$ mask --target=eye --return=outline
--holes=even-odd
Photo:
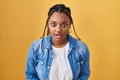
[[[52,27],[56,27],[57,24],[54,22],[52,23],[51,24]]]
[[[62,23],[61,26],[62,27],[64,28],[67,27],[67,23]]]

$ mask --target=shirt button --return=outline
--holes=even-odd
[[[48,66],[47,68],[49,69],[51,67]]]
[[[50,56],[53,58],[53,55]]]
[[[78,61],[77,65],[81,64],[79,63]]]
[[[80,63],[83,64],[82,60]]]
[[[43,62],[40,62],[40,64],[43,64]]]

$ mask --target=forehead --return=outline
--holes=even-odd
[[[62,12],[54,12],[51,16],[49,20],[50,21],[59,21],[57,22],[62,21],[70,21],[69,17],[66,13]]]

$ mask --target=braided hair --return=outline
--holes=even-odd
[[[69,7],[67,7],[63,4],[55,4],[57,5],[53,5],[49,10],[48,15],[45,26],[43,34],[41,38],[43,38],[45,36],[46,28],[47,28],[47,35],[49,35],[49,28],[48,30],[47,25],[49,20],[51,16],[54,12],[62,12],[66,14],[66,16],[67,14],[70,19],[71,23],[73,27],[73,31],[74,31],[76,37],[80,40],[80,39],[77,34],[74,27],[73,20],[71,15],[71,11]]]

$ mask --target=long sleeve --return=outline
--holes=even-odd
[[[26,69],[26,80],[40,80],[37,75],[36,69],[35,69],[34,56],[33,43],[29,50],[28,55]]]
[[[90,76],[90,72],[89,59],[89,52],[87,48],[86,51],[86,58],[84,62],[82,63],[83,65],[82,69],[79,76],[78,80],[88,80],[89,76]]]

